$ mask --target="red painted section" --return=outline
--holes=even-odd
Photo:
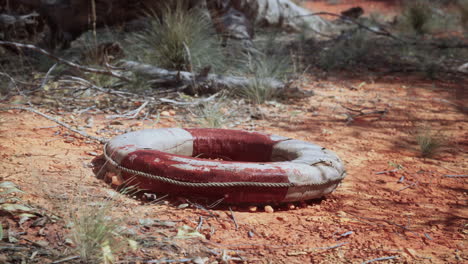
[[[256,203],[279,202],[284,201],[288,188],[269,188],[247,187],[240,187],[220,188],[216,187],[202,188],[186,187],[173,185],[157,182],[141,176],[136,176],[132,182],[130,182],[131,185],[136,184],[141,190],[148,190],[152,192],[189,197],[195,197],[204,198],[213,201],[223,198],[223,203]],[[125,178],[134,176],[128,175],[123,177]]]
[[[270,161],[273,145],[277,142],[272,140],[269,136],[264,134],[239,130],[219,129],[186,129],[194,138],[194,157],[213,158],[220,158],[224,160],[255,162],[266,162]]]
[[[162,176],[181,181],[190,182],[289,182],[285,172],[278,166],[273,169],[269,166],[260,164],[256,164],[256,168],[242,168],[235,165],[243,162],[222,161],[218,161],[194,158],[178,155],[174,155],[163,152],[152,150],[139,150],[129,154],[122,160],[121,165],[127,168]],[[197,160],[203,163],[199,165],[191,165],[189,169],[175,167],[178,165],[186,165],[187,163],[173,160],[174,156],[179,158]],[[221,167],[220,164],[226,164],[239,168],[235,171]],[[217,165],[205,164],[207,163],[213,163]]]

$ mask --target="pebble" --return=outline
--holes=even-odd
[[[275,210],[271,207],[273,206],[267,205],[264,207],[265,212],[269,213],[273,213],[274,211]]]
[[[283,216],[279,216],[276,218],[280,221],[288,222],[286,221],[288,220],[287,217]]]
[[[181,204],[176,208],[181,209],[186,208],[190,205],[187,203],[183,203]]]
[[[257,206],[249,206],[248,208],[250,212],[256,212],[257,210]]]
[[[117,176],[113,176],[112,179],[112,184],[118,186],[122,185],[123,183],[119,177]]]
[[[172,115],[168,112],[170,111],[163,111],[159,114],[162,116],[170,116]]]
[[[289,210],[294,210],[296,208],[294,204],[288,204],[287,206]]]
[[[223,229],[227,230],[231,229],[231,227],[230,223],[226,222],[222,222],[221,225]]]

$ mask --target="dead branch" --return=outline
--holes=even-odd
[[[27,24],[33,24],[36,22],[31,18],[37,17],[40,15],[34,11],[33,13],[25,15],[19,15],[17,16],[9,14],[0,14],[0,27],[3,26],[26,25]]]
[[[407,41],[396,36],[392,34],[386,30],[380,27],[377,28],[377,29],[369,27],[350,17],[341,15],[339,14],[328,12],[317,12],[305,16],[309,16],[328,15],[332,16],[337,17],[345,21],[348,21],[355,24],[361,28],[362,28],[377,35],[381,35],[384,36],[389,37],[396,40],[407,43]]]
[[[235,230],[238,230],[238,224],[235,217],[233,212],[230,206],[229,208],[231,216],[232,219],[235,225]]]
[[[44,87],[47,82],[49,78],[49,76],[54,69],[56,68],[57,64],[56,62],[47,72],[38,89],[40,90]]]
[[[133,110],[121,115],[111,115],[105,117],[108,119],[123,118],[132,119],[136,118],[140,112],[144,109],[149,102],[147,101],[145,101],[141,106],[134,110]]]
[[[102,138],[90,135],[83,131],[72,128],[71,126],[55,118],[41,112],[32,108],[17,106],[12,106],[10,107],[1,107],[0,110],[1,111],[15,110],[19,110],[28,111],[41,116],[62,126],[69,130],[82,136],[88,138],[92,139],[101,143],[104,144],[109,140]]]
[[[218,92],[206,98],[203,98],[188,102],[183,102],[170,99],[166,98],[160,98],[158,99],[162,102],[169,103],[176,105],[187,105],[194,106],[202,104],[210,101],[217,97],[220,93]]]
[[[85,72],[89,72],[93,73],[102,74],[114,77],[124,81],[129,82],[130,80],[122,75],[118,73],[111,70],[98,69],[80,65],[75,63],[56,56],[49,52],[45,50],[34,45],[28,44],[16,43],[18,42],[2,41],[0,39],[0,45],[8,47],[14,47],[19,50],[24,49],[30,49],[45,55],[54,60],[58,62]]]
[[[464,178],[468,177],[468,175],[443,175],[444,177],[453,178]]]
[[[389,256],[387,257],[381,257],[369,260],[362,262],[362,264],[366,264],[378,261],[387,260],[395,259],[399,257],[400,256]]]
[[[334,13],[328,12],[317,12],[312,14],[300,15],[303,16],[310,16],[327,15],[337,17],[343,20],[356,24],[357,26],[377,35],[388,37],[408,45],[427,45],[435,47],[441,49],[455,49],[468,48],[468,43],[462,43],[452,44],[432,42],[422,42],[414,40],[407,40],[394,35],[387,30],[381,27],[369,27],[350,17]]]
[[[252,84],[256,80],[253,78],[235,76],[226,76],[214,74],[203,74],[197,75],[190,72],[182,71],[172,71],[160,68],[155,66],[134,61],[122,61],[123,66],[128,70],[138,74],[161,80],[169,83],[178,84],[185,86],[191,86],[205,84],[210,84],[210,86],[216,90],[227,89],[242,89]],[[286,84],[273,78],[264,78],[259,80],[265,85],[269,86],[274,89],[280,90],[286,88]]]
[[[397,168],[397,169],[382,171],[374,173],[377,174],[375,175],[390,173],[396,172],[400,169]]]
[[[357,118],[363,116],[371,116],[378,115],[380,119],[381,118],[386,114],[388,113],[388,109],[381,110],[377,110],[367,111],[365,111],[370,109],[363,108],[365,109],[360,109],[358,110],[347,107],[343,105],[340,105],[344,108],[352,112],[354,112],[358,114],[345,113],[346,117],[347,115],[346,122],[347,125],[354,121]]]

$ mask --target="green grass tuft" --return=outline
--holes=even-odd
[[[162,13],[162,18],[158,18],[155,14],[152,20],[150,29],[142,33],[136,34],[136,40],[143,44],[144,58],[147,62],[167,69],[189,71],[196,71],[202,68],[210,65],[214,69],[220,68],[223,63],[224,54],[223,54],[220,42],[215,32],[209,19],[199,10],[195,9],[191,10],[187,10],[179,1],[174,8],[165,7]]]
[[[290,57],[273,54],[259,54],[254,58],[250,56],[247,57],[243,75],[251,79],[250,83],[245,87],[239,88],[236,93],[241,97],[245,98],[254,104],[261,104],[265,102],[282,96],[281,92],[275,88],[270,86],[268,80],[271,79],[282,80],[286,79],[292,68]]]
[[[433,157],[441,151],[446,144],[446,141],[443,136],[439,133],[435,133],[430,130],[431,129],[425,128],[420,131],[416,136],[416,141],[419,147],[419,149],[421,157],[428,158]]]
[[[117,207],[118,203],[113,197],[99,201],[92,201],[86,197],[76,203],[76,207],[69,208],[69,220],[68,225],[70,228],[70,237],[73,242],[73,250],[80,258],[84,263],[114,263],[116,255],[129,250],[133,241],[132,239],[125,236],[124,220],[114,218],[110,216],[113,208]]]
[[[229,118],[229,113],[227,113],[227,106],[222,97],[214,102],[207,102],[200,105],[198,109],[195,114],[196,114],[198,118],[198,122],[202,127],[209,128],[222,128],[225,124]]]

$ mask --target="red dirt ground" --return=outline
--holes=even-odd
[[[251,263],[354,263],[385,256],[399,256],[393,263],[461,263],[467,260],[466,239],[468,212],[466,208],[466,178],[448,178],[445,174],[467,174],[468,125],[465,113],[460,112],[452,102],[453,94],[449,90],[457,87],[457,83],[427,83],[390,77],[371,81],[367,79],[351,80],[309,81],[304,87],[315,91],[316,95],[292,105],[267,106],[267,120],[254,121],[255,130],[278,134],[318,143],[337,152],[347,164],[348,176],[336,191],[321,201],[294,205],[294,210],[283,206],[277,206],[274,213],[265,213],[260,206],[257,212],[250,212],[245,206],[233,211],[240,229],[236,230],[226,208],[212,211],[219,217],[211,219],[204,210],[194,208],[178,209],[174,206],[144,204],[125,196],[118,212],[132,216],[134,222],[139,218],[179,220],[196,227],[199,216],[206,216],[205,225],[212,225],[216,230],[208,240],[218,247],[236,250]],[[2,124],[0,141],[2,161],[0,174],[3,180],[16,182],[27,194],[24,199],[51,210],[55,206],[50,197],[63,197],[67,201],[78,193],[91,193],[95,196],[106,195],[110,187],[94,177],[88,165],[92,159],[92,152],[101,153],[102,146],[71,135],[53,123],[28,113],[10,112],[1,114]],[[411,145],[417,125],[428,125],[433,129],[442,131],[451,139],[451,147],[433,159],[421,159]],[[355,108],[357,104],[379,109],[388,109],[389,113],[380,119],[370,118],[358,119],[346,125],[344,113],[349,112],[340,105]],[[124,127],[144,128],[177,126],[174,116],[153,126],[150,121],[121,121]],[[108,127],[110,122],[101,115],[95,115],[96,125],[93,131]],[[390,162],[404,166],[400,171],[377,174],[382,171],[393,170]],[[52,241],[52,232],[44,238],[34,236],[36,231],[31,231],[32,238]],[[319,249],[341,243],[347,243],[335,249]],[[350,231],[354,233],[344,237],[339,235]],[[79,123],[85,116],[75,119]],[[248,236],[249,231],[254,233],[253,237]]]
[[[315,91],[315,96],[286,104],[265,105],[266,118],[236,127],[281,135],[314,142],[333,150],[345,161],[348,176],[336,191],[321,201],[274,206],[275,213],[266,213],[260,205],[255,213],[243,205],[232,209],[238,226],[237,231],[228,207],[210,210],[214,218],[205,210],[192,206],[180,209],[175,205],[145,203],[123,195],[111,215],[126,219],[127,226],[136,228],[148,238],[175,235],[174,231],[153,227],[144,229],[138,226],[138,219],[147,218],[175,221],[178,226],[185,224],[196,228],[201,215],[205,220],[200,232],[210,237],[184,249],[184,257],[208,256],[213,263],[222,263],[219,256],[202,251],[200,244],[217,250],[226,249],[229,256],[243,258],[245,263],[358,263],[380,257],[396,256],[396,258],[378,263],[468,263],[467,241],[468,221],[466,178],[443,177],[446,175],[466,175],[468,171],[468,121],[466,113],[461,110],[466,94],[466,83],[443,81],[429,82],[410,77],[357,77],[352,79],[337,76],[325,80],[309,79],[302,88]],[[112,189],[108,185],[94,177],[89,165],[96,154],[102,153],[101,145],[73,134],[52,122],[27,112],[10,111],[0,113],[0,179],[18,184],[26,193],[22,199],[51,212],[72,207],[76,196],[106,197]],[[95,118],[95,126],[86,130],[91,133],[104,129],[128,128],[137,129],[179,126],[181,118],[177,115],[165,118],[155,124],[154,120],[120,120],[122,126],[91,112],[70,118],[70,113],[55,112],[55,116],[63,116],[64,121],[81,126],[89,115]],[[449,140],[449,147],[431,159],[420,158],[414,142],[417,129],[424,126],[443,133]],[[22,237],[34,241],[45,241],[55,248],[63,248],[65,231],[61,230],[58,224],[50,224],[41,231],[37,227],[25,228],[26,232]],[[361,106],[379,110],[387,109],[388,113],[381,117],[363,117],[346,124],[346,113],[353,113],[342,106],[359,110]],[[141,249],[133,256],[150,260],[170,256],[166,248]],[[392,172],[382,172],[396,169],[391,164],[401,165],[402,169]],[[177,245],[183,249],[183,240]]]

